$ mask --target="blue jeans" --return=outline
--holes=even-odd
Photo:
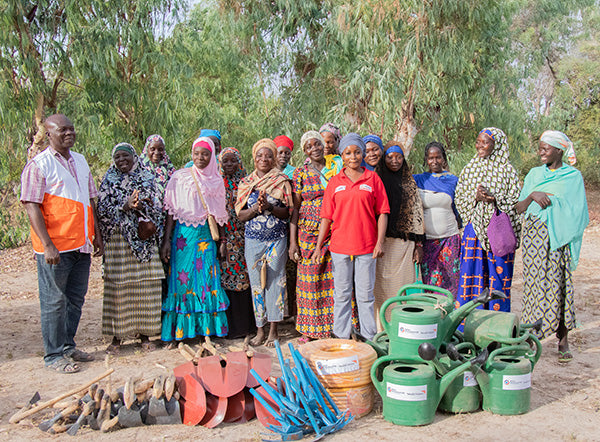
[[[43,254],[36,254],[38,275],[38,282],[41,313],[41,328],[45,351],[44,361],[46,365],[50,365],[75,349],[74,337],[77,331],[88,286],[91,259],[90,254],[73,251],[60,253],[60,260],[58,264],[54,265],[47,264]]]
[[[334,283],[334,318],[333,333],[340,338],[346,339],[350,338],[352,327],[352,296],[354,288],[358,310],[360,327],[360,333],[369,340],[377,333],[374,310],[374,287],[375,281],[376,261],[371,254],[353,256],[331,252]]]

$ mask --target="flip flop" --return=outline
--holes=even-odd
[[[572,353],[569,350],[563,351],[558,350],[558,362],[561,363],[568,363],[572,361],[573,357]]]
[[[94,356],[78,349],[75,349],[69,353],[65,354],[66,358],[71,360],[74,362],[90,362],[95,360]]]
[[[76,363],[72,362],[65,358],[61,358],[46,366],[47,369],[58,372],[64,374],[71,374],[76,373],[80,371],[80,367]]]
[[[144,352],[151,352],[155,350],[157,348],[155,344],[149,341],[144,341],[141,343],[141,347]]]

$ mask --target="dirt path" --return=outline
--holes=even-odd
[[[382,420],[380,400],[371,415],[352,423],[341,432],[331,436],[330,440],[431,440],[533,440],[600,440],[600,296],[600,269],[600,225],[596,222],[586,230],[579,267],[575,273],[577,319],[580,327],[571,334],[574,361],[566,366],[557,363],[557,340],[553,337],[543,341],[544,354],[533,372],[532,406],[529,414],[508,417],[482,412],[460,415],[437,414],[435,422],[430,426],[414,428],[395,426]],[[31,248],[27,246],[7,251],[0,251],[0,323],[5,331],[0,336],[0,440],[24,440],[54,438],[37,429],[37,424],[45,414],[17,425],[7,424],[18,404],[24,404],[35,391],[40,391],[43,401],[87,381],[105,370],[103,349],[108,345],[101,335],[101,306],[102,286],[98,260],[94,260],[89,291],[77,339],[79,347],[95,354],[98,361],[85,365],[82,372],[72,375],[62,375],[42,369],[43,352],[40,334],[40,315],[37,297],[37,278]],[[255,420],[245,424],[223,424],[211,431],[202,427],[160,426],[124,430],[104,435],[86,428],[77,434],[80,439],[93,437],[99,440],[113,440],[117,437],[133,440],[201,439],[206,440],[260,440],[261,425]],[[142,353],[138,345],[132,342],[112,364],[116,371],[112,381],[121,384],[129,376],[141,370],[146,375],[158,374],[162,371],[155,364],[160,364],[170,369],[184,362],[178,352],[161,349],[149,354]],[[520,313],[522,290],[522,261],[518,255],[513,288],[513,310]],[[293,337],[288,326],[287,338]],[[594,211],[592,218],[598,219]]]

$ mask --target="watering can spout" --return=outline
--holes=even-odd
[[[441,399],[450,385],[455,379],[458,376],[462,374],[471,367],[471,361],[467,361],[450,371],[446,374],[440,379],[439,388],[439,397],[441,401]]]

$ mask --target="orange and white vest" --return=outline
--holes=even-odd
[[[49,236],[59,252],[66,252],[80,249],[86,242],[86,238],[92,241],[94,233],[94,220],[89,195],[89,180],[90,170],[84,156],[75,152],[70,152],[76,164],[77,181],[71,174],[55,157],[51,149],[46,149],[33,158],[46,181],[44,198],[41,205],[41,209]],[[44,249],[41,241],[32,228],[31,233],[33,247],[36,253],[44,253]]]

